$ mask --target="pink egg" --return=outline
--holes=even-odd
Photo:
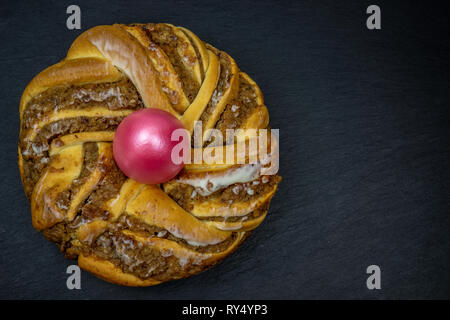
[[[181,142],[177,141],[171,141],[172,132],[176,129],[184,128],[181,122],[171,114],[163,110],[151,109],[144,109],[134,112],[125,118],[116,129],[113,145],[114,159],[121,170],[129,177],[139,182],[149,184],[156,184],[166,182],[176,176],[183,167],[183,163],[177,164],[173,162],[171,156],[173,147]],[[189,144],[188,140],[181,143]],[[189,150],[188,146],[185,150]]]

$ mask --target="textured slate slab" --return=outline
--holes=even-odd
[[[96,298],[149,299],[330,298],[450,298],[449,142],[449,23],[443,7],[437,4],[377,1],[382,11],[382,31],[369,31],[365,26],[367,3],[324,1],[251,2],[230,0],[225,2],[195,1],[79,1],[82,13],[82,31],[71,31],[66,29],[66,3],[59,1],[40,2],[4,1],[0,4],[1,116],[0,198],[2,210],[0,217],[0,298]],[[42,69],[61,60],[73,39],[90,26],[116,22],[168,22],[190,28],[204,40],[226,51],[235,58],[242,70],[250,74],[263,90],[274,128],[280,128],[281,146],[281,174],[284,179],[266,220],[240,249],[220,265],[198,276],[150,288],[125,288],[106,283],[84,272],[81,290],[66,290],[66,267],[73,262],[64,259],[57,249],[32,228],[28,204],[23,193],[16,163],[16,146],[19,127],[18,107],[20,95],[28,81]],[[366,287],[366,267],[372,264],[380,265],[382,290],[369,291]]]

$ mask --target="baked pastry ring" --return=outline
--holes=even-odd
[[[227,163],[223,164],[208,163],[188,164],[176,178],[162,185],[145,185],[127,178],[118,168],[113,160],[112,145],[115,130],[123,118],[138,109],[150,107],[166,110],[181,120],[191,133],[196,119],[203,122],[203,137],[207,142],[209,129],[215,128],[224,133],[226,129],[267,129],[269,118],[260,89],[250,77],[239,70],[234,60],[227,54],[203,42],[189,30],[162,23],[103,26],[95,27],[81,34],[72,44],[65,59],[39,73],[27,86],[20,101],[20,116],[21,124],[18,151],[20,173],[26,196],[30,200],[33,226],[58,245],[68,258],[77,258],[81,267],[108,281],[129,286],[147,286],[192,275],[211,267],[231,253],[266,216],[270,201],[281,179],[278,175],[261,175],[257,165]],[[226,142],[228,148],[237,144],[246,144],[250,138],[238,136]]]

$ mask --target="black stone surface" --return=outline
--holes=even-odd
[[[70,31],[66,27],[68,1],[2,1],[0,5],[1,116],[0,167],[0,298],[116,299],[214,299],[419,298],[450,298],[449,121],[449,75],[450,51],[448,10],[437,2],[377,1],[382,13],[382,30],[370,31],[365,26],[367,1],[220,1],[78,1],[82,14],[82,31]],[[228,52],[261,87],[270,113],[272,127],[280,129],[282,183],[265,221],[238,251],[214,268],[197,276],[148,288],[126,288],[107,283],[87,273],[82,272],[82,290],[66,289],[66,267],[74,262],[65,259],[55,246],[32,228],[29,207],[23,192],[16,162],[16,147],[19,129],[18,105],[22,91],[35,74],[63,58],[74,37],[92,26],[116,22],[168,22],[190,28],[202,39]],[[366,289],[366,267],[372,264],[381,266],[381,290]]]

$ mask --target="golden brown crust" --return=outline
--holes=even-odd
[[[95,57],[105,59],[126,74],[130,80],[134,83],[141,95],[144,103],[148,107],[162,109],[176,115],[167,97],[162,90],[160,81],[145,50],[139,42],[118,26],[99,26],[88,30],[78,37],[73,43],[68,52],[67,57],[69,60],[88,57]]]
[[[203,42],[189,30],[168,24],[136,24],[128,26],[116,24],[112,26],[97,26],[83,33],[72,44],[65,59],[39,73],[24,90],[20,103],[21,128],[18,151],[18,161],[22,182],[30,198],[33,226],[48,238],[58,243],[68,256],[78,257],[79,266],[107,281],[128,286],[148,286],[198,273],[220,262],[240,245],[253,229],[263,221],[279,182],[278,177],[255,191],[249,185],[262,184],[261,175],[253,176],[245,164],[235,164],[240,155],[247,161],[262,151],[249,152],[249,145],[256,140],[253,136],[238,136],[226,146],[203,146],[201,154],[208,155],[233,149],[234,158],[219,164],[204,158],[203,163],[186,165],[181,174],[164,185],[144,185],[126,177],[113,162],[112,143],[115,129],[122,119],[139,107],[154,107],[168,111],[180,119],[191,133],[196,120],[204,121],[203,138],[209,139],[208,129],[225,130],[230,119],[236,118],[233,129],[261,129],[267,127],[269,119],[261,91],[253,80],[239,69],[234,60],[227,54]],[[109,101],[119,101],[124,96],[118,83],[124,81],[133,89],[126,97],[139,97],[139,103],[110,108]],[[56,103],[55,92],[61,92],[70,97],[63,107],[46,108],[38,116],[32,113],[45,103]],[[209,179],[220,181],[216,187],[199,197],[201,186],[209,188]],[[245,110],[241,116],[229,114],[235,103]],[[233,194],[230,190],[234,187],[240,190],[245,186],[246,195]],[[159,46],[149,34],[149,29],[159,41],[166,41],[165,46]],[[237,171],[252,177],[243,182]],[[177,46],[169,46],[170,41],[176,41]]]
[[[183,90],[181,80],[171,64],[169,59],[163,50],[152,42],[148,37],[141,24],[132,26],[120,25],[121,29],[122,28],[134,36],[141,44],[145,49],[155,69],[158,73],[158,76],[164,86],[166,92],[175,110],[179,112],[184,112],[189,105],[189,99]]]
[[[183,31],[190,39],[196,48],[199,53],[200,58],[201,62],[201,67],[204,71],[208,68],[209,62],[209,55],[205,45],[204,44],[194,33],[187,29],[182,27],[178,28]]]
[[[75,84],[106,82],[113,82],[119,80],[122,76],[120,72],[104,59],[92,57],[80,57],[82,58],[71,60],[64,60],[44,70],[40,73],[28,84],[23,93],[20,102],[20,113],[21,119],[24,108],[31,98],[39,93],[44,91],[49,88],[66,84]]]
[[[205,109],[216,87],[219,77],[220,69],[219,60],[217,56],[211,51],[209,51],[209,63],[208,68],[206,72],[205,79],[195,99],[190,106],[186,110],[181,118],[181,120],[187,130],[192,134],[194,127],[194,122],[198,120]]]
[[[226,53],[213,48],[217,53],[224,57],[223,59],[228,61],[230,65],[229,70],[226,70],[227,73],[224,80],[228,83],[226,83],[227,86],[224,92],[218,92],[218,88],[216,91],[217,95],[221,97],[215,104],[212,109],[203,125],[203,141],[206,143],[210,138],[211,133],[208,133],[208,130],[214,128],[220,116],[223,112],[225,108],[236,95],[239,89],[239,69],[236,63],[233,58]]]
[[[150,286],[155,285],[161,282],[150,278],[144,280],[140,278],[128,273],[124,273],[121,269],[109,261],[92,256],[84,256],[82,253],[78,258],[78,263],[81,268],[92,273],[98,277],[106,281],[121,285],[128,286],[133,286],[137,287],[142,286]]]

